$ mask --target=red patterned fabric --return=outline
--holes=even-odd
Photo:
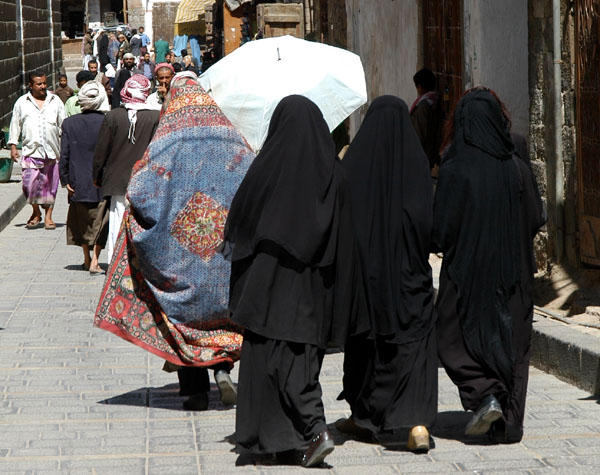
[[[123,220],[124,224],[116,244],[115,253],[107,273],[107,277],[96,313],[94,324],[176,365],[209,366],[222,362],[232,363],[238,359],[242,341],[241,331],[230,319],[214,320],[209,323],[204,322],[196,328],[191,324],[175,324],[170,321],[161,309],[136,264],[135,250],[126,237],[129,232],[134,231],[129,225],[132,221],[127,211]]]

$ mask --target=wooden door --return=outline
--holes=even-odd
[[[303,4],[293,3],[291,4],[263,4],[257,5],[257,20],[258,28],[262,30],[265,38],[289,35],[304,39],[304,17]]]
[[[577,0],[575,5],[576,21],[576,63],[577,69],[576,88],[577,122],[576,120],[577,148],[578,186],[580,245],[581,262],[600,266],[600,39],[599,28],[600,0]]]
[[[423,0],[424,52],[424,67],[433,71],[437,78],[439,91],[443,93],[444,109],[447,117],[463,93],[463,60],[462,37],[462,0]]]

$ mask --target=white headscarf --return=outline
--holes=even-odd
[[[87,81],[81,88],[78,94],[78,101],[82,111],[89,110],[96,110],[104,112],[108,112],[110,108],[105,89],[102,85],[95,81]]]

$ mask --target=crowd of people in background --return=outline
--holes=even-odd
[[[98,257],[106,246],[109,268],[95,323],[165,358],[167,371],[177,371],[187,410],[208,409],[208,368],[213,369],[223,403],[237,403],[235,443],[238,452],[286,457],[300,452],[300,465],[319,466],[335,446],[325,420],[319,375],[326,348],[334,347],[345,351],[342,399],[348,401],[352,414],[336,423],[337,430],[363,440],[405,431],[408,451],[425,452],[431,448],[429,431],[437,415],[437,356],[459,390],[463,408],[474,412],[464,431],[469,436],[486,436],[494,443],[515,443],[522,439],[532,318],[533,237],[546,219],[522,137],[511,134],[509,112],[494,92],[481,86],[465,92],[441,131],[444,118],[432,71],[422,70],[413,76],[418,96],[410,108],[399,98],[387,95],[373,100],[359,130],[342,159],[335,156],[335,145],[319,108],[304,96],[287,96],[273,112],[265,144],[257,156],[195,79],[202,64],[184,49],[178,59],[161,38],[153,46],[141,27],[130,37],[88,30],[83,40],[83,69],[76,76],[76,91],[62,74],[52,93],[42,71],[29,74],[29,92],[15,103],[10,130],[11,157],[23,167],[23,190],[33,210],[27,228],[42,226],[48,230],[57,228],[51,216],[60,181],[68,195],[67,244],[82,247],[83,269],[94,275],[102,273]],[[439,293],[435,301],[429,254],[443,254]],[[240,360],[239,393],[228,374],[236,360]],[[22,136],[22,158],[15,146]]]

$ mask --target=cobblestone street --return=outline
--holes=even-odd
[[[58,226],[53,232],[42,228],[28,230],[23,226],[32,208],[26,207],[0,234],[1,268],[0,327],[0,473],[136,474],[287,473],[307,471],[296,467],[246,466],[236,467],[237,456],[225,438],[234,432],[235,410],[220,405],[214,383],[209,411],[194,413],[182,410],[176,375],[162,372],[162,360],[131,344],[93,326],[93,316],[104,278],[79,270],[82,259],[80,249],[65,245],[66,193],[60,189],[54,216]],[[524,439],[519,445],[490,446],[482,439],[470,439],[461,435],[469,416],[462,411],[456,389],[441,369],[438,424],[433,430],[436,446],[428,455],[417,455],[404,451],[402,442],[383,447],[347,439],[333,429],[337,448],[327,460],[331,473],[342,474],[435,472],[439,473],[462,472],[494,473],[505,472],[538,473],[554,471],[571,474],[600,473],[600,407],[598,399],[532,367]],[[321,377],[328,424],[350,413],[345,402],[335,401],[341,387],[342,354],[327,355]]]

